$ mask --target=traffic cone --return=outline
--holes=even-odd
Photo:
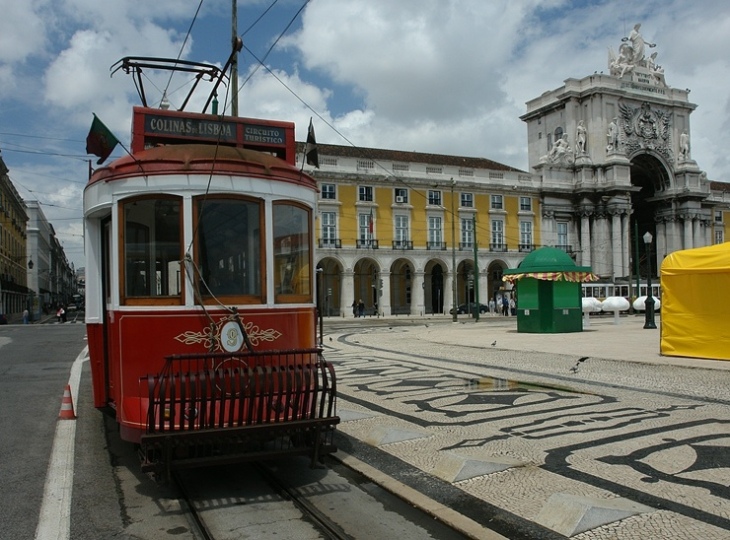
[[[72,399],[70,385],[66,385],[66,387],[63,395],[61,408],[59,414],[59,419],[64,420],[74,420],[77,418],[74,412]]]

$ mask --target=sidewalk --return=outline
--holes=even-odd
[[[465,344],[485,348],[493,346],[500,349],[563,354],[580,357],[585,356],[655,364],[723,370],[730,370],[730,361],[660,355],[661,318],[656,316],[657,329],[644,329],[644,315],[621,316],[617,325],[612,316],[593,317],[582,332],[564,333],[518,333],[516,317],[493,317],[486,315],[475,321],[470,318],[460,319],[457,323],[432,325],[419,332],[421,339],[441,344]],[[440,322],[447,322],[444,317]]]
[[[454,323],[450,316],[390,317],[367,321],[347,320],[331,321],[326,358],[335,364],[338,374],[340,433],[347,435],[335,456],[413,504],[456,526],[468,537],[481,540],[496,538],[603,540],[630,538],[660,538],[725,540],[730,529],[726,451],[728,444],[727,374],[730,361],[660,356],[661,318],[656,317],[657,329],[644,329],[644,315],[595,316],[581,332],[553,334],[518,333],[516,317],[461,317]],[[593,358],[574,373],[569,368],[583,356]]]

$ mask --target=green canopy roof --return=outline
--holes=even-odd
[[[591,267],[583,266],[577,266],[571,257],[563,250],[552,247],[542,247],[535,250],[525,257],[517,268],[504,270],[503,275],[532,273],[559,272],[583,272],[592,273]]]

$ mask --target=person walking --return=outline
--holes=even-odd
[[[29,313],[28,309],[25,309],[23,312],[23,324],[29,324]]]

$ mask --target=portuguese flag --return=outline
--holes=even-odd
[[[86,140],[86,150],[88,154],[94,154],[100,158],[96,163],[100,165],[106,160],[119,142],[117,138],[112,133],[94,113],[92,125]]]

